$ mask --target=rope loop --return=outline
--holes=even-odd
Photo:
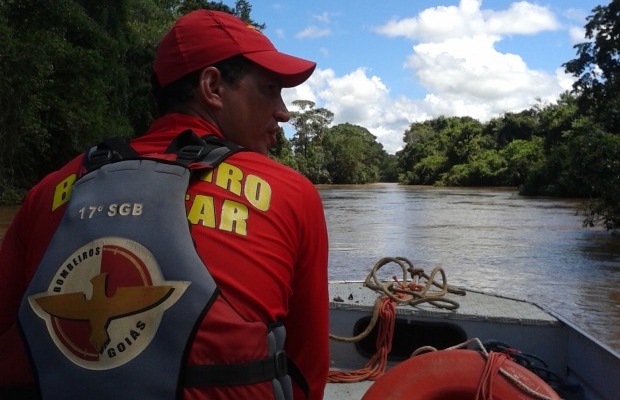
[[[448,293],[465,295],[465,291],[448,285],[445,271],[439,267],[435,267],[432,271],[430,275],[426,274],[423,269],[415,268],[413,264],[409,259],[402,257],[386,257],[379,260],[368,275],[364,283],[365,286],[388,297],[398,304],[404,304],[414,306],[424,303],[429,303],[436,307],[451,310],[456,310],[461,306],[455,300],[443,298]],[[402,273],[402,280],[398,280],[395,274],[393,277],[393,281],[383,282],[378,278],[378,271],[385,266],[392,263],[396,263],[400,268]],[[441,280],[436,280],[437,275],[441,275]],[[408,278],[408,272],[411,276],[411,279]],[[439,290],[432,289],[437,287]]]
[[[371,320],[366,328],[358,335],[351,337],[345,337],[329,334],[330,338],[337,341],[351,343],[360,341],[367,337],[378,324],[379,328],[377,333],[376,344],[377,351],[363,368],[352,371],[329,370],[328,382],[357,382],[365,380],[375,380],[385,372],[387,365],[387,357],[391,350],[395,324],[396,306],[400,304],[415,306],[427,302],[437,307],[451,310],[458,309],[460,305],[456,301],[442,297],[449,292],[464,295],[465,291],[448,286],[445,272],[440,268],[434,268],[429,277],[422,269],[416,269],[411,261],[403,257],[384,257],[376,263],[364,281],[365,286],[379,293],[374,306]],[[378,271],[385,266],[394,263],[400,267],[401,277],[400,281],[394,274],[391,282],[382,282],[378,276]],[[441,282],[435,281],[437,274],[441,274]],[[433,287],[440,289],[434,291]],[[411,280],[407,275],[411,274]]]
[[[428,303],[436,307],[451,310],[456,310],[461,306],[455,300],[443,298],[447,292],[465,296],[465,290],[447,285],[446,275],[443,269],[438,267],[433,269],[430,275],[426,274],[423,269],[415,268],[413,263],[409,259],[402,257],[385,257],[377,261],[365,279],[364,286],[379,293],[374,306],[371,320],[366,328],[356,336],[346,337],[330,334],[329,337],[333,340],[352,343],[361,341],[369,335],[379,320],[381,305],[386,297],[396,305],[400,304],[414,306],[424,303]],[[400,281],[394,274],[391,281],[384,282],[379,278],[378,273],[380,269],[393,263],[400,267],[401,277]],[[441,274],[441,281],[437,282],[435,277]],[[433,287],[440,290],[432,290]],[[411,275],[410,279],[407,274]]]

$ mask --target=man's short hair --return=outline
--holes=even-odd
[[[187,75],[169,84],[165,88],[160,87],[157,79],[154,74],[151,76],[152,91],[156,102],[158,115],[161,115],[179,110],[194,98],[196,88],[198,87],[200,76],[204,68],[202,68]],[[233,85],[246,74],[248,73],[253,63],[243,56],[235,56],[212,65],[220,71],[223,81],[228,84]]]

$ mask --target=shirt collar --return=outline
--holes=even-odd
[[[192,130],[199,136],[203,136],[207,134],[214,134],[223,139],[223,136],[217,127],[204,119],[191,115],[176,113],[170,113],[159,118],[154,121],[145,135],[170,134],[178,134],[188,129]]]

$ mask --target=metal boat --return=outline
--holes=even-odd
[[[474,339],[505,353],[514,361],[519,362],[518,358],[531,357],[532,365],[537,364],[535,372],[551,385],[561,398],[568,400],[616,400],[620,398],[620,355],[573,324],[543,307],[525,300],[505,297],[498,293],[485,293],[469,290],[457,290],[440,293],[441,301],[423,301],[413,305],[396,303],[391,350],[387,358],[386,375],[395,366],[408,360],[417,349],[429,347],[442,351]],[[370,288],[367,281],[346,281],[330,282],[330,331],[334,338],[352,338],[367,330],[378,298],[386,295]],[[376,344],[377,326],[364,339],[352,341],[330,340],[332,371],[354,371],[363,368],[377,351]],[[362,380],[358,382],[331,382],[327,385],[324,399],[362,399],[374,382],[373,380]]]

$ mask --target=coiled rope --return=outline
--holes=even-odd
[[[464,290],[452,287],[447,284],[446,274],[442,268],[436,267],[432,270],[430,276],[425,273],[423,269],[417,269],[409,259],[402,257],[386,257],[378,261],[367,276],[364,285],[371,289],[384,294],[398,304],[405,304],[413,306],[427,302],[437,307],[452,310],[458,309],[460,305],[455,301],[443,297],[449,292],[461,295],[465,294]],[[384,266],[394,262],[402,269],[402,282],[393,276],[394,282],[381,282],[377,275],[378,271]],[[442,276],[439,284],[435,279],[438,273]],[[434,287],[439,288],[439,291],[431,290]],[[408,279],[407,273],[411,274],[411,280]]]
[[[365,380],[374,380],[383,375],[387,366],[387,357],[391,350],[394,331],[396,308],[398,304],[415,306],[424,303],[429,303],[437,307],[452,310],[458,309],[460,305],[456,301],[442,297],[448,292],[456,294],[464,295],[466,291],[448,286],[445,272],[439,267],[434,268],[430,275],[425,274],[423,269],[416,269],[411,261],[403,257],[384,257],[377,262],[365,279],[364,285],[380,294],[376,299],[370,323],[362,333],[352,337],[346,337],[330,334],[330,338],[337,341],[353,343],[360,341],[367,337],[378,323],[378,331],[376,341],[376,352],[362,369],[350,371],[330,370],[328,376],[328,382],[359,382]],[[391,282],[382,282],[378,277],[378,271],[385,266],[395,262],[402,270],[402,281],[394,275]],[[434,280],[439,273],[442,279],[439,283]],[[441,290],[432,290],[433,286]],[[411,279],[407,278],[410,273]]]

